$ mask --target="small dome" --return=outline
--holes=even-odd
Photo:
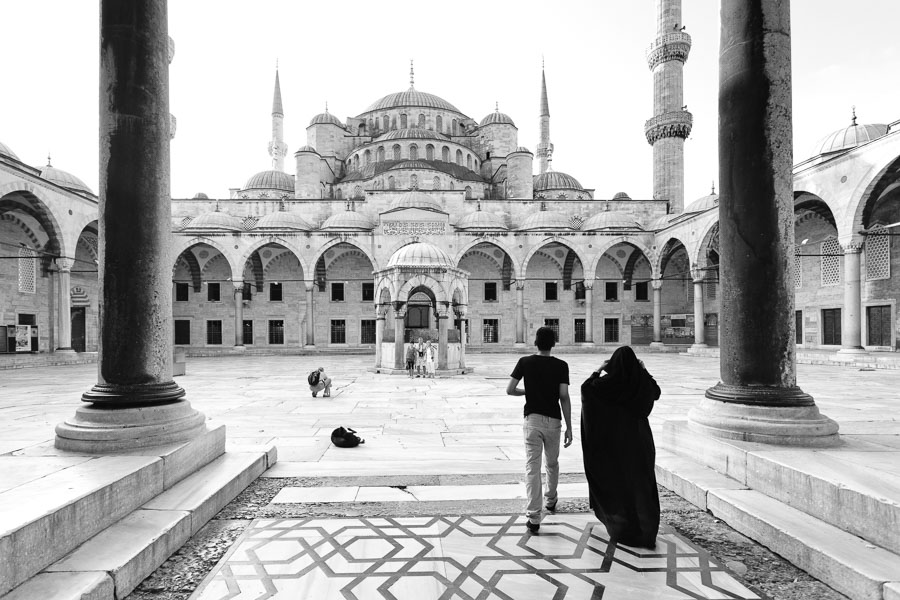
[[[612,200],[617,201],[625,201],[632,200],[632,198],[625,192],[618,192],[613,196]]]
[[[869,124],[857,125],[855,111],[851,125],[833,132],[823,138],[815,145],[812,156],[817,156],[853,148],[859,145],[886,135],[889,127],[884,124]]]
[[[523,152],[531,154],[533,154],[527,147],[523,146],[520,146],[516,148],[515,152]]]
[[[439,132],[418,128],[401,129],[392,130],[377,138],[376,141],[386,141],[400,139],[428,139],[449,140],[449,137]]]
[[[642,229],[641,225],[634,218],[622,213],[615,211],[605,211],[592,216],[583,223],[581,230],[586,231],[593,231],[607,229]]]
[[[246,183],[241,191],[252,190],[277,190],[294,193],[294,182],[290,175],[280,171],[274,170],[267,170],[253,175]]]
[[[453,261],[445,251],[431,244],[423,242],[416,242],[402,247],[393,254],[388,263],[387,267],[421,267],[425,266],[438,267],[455,267]]]
[[[510,116],[497,110],[483,118],[479,125],[482,126],[497,124],[502,124],[516,126]]]
[[[696,213],[703,212],[711,208],[719,206],[719,196],[714,193],[697,199],[685,208],[684,213]]]
[[[478,210],[462,217],[455,225],[456,229],[469,230],[478,230],[507,231],[508,227],[504,223],[501,217],[492,213]]]
[[[323,124],[331,124],[336,125],[343,128],[344,124],[336,117],[332,115],[326,111],[315,116],[311,120],[309,124],[310,126],[314,125]]]
[[[534,230],[557,229],[571,229],[571,224],[570,219],[561,213],[553,211],[538,211],[528,216],[522,224],[517,228],[520,230]]]
[[[374,229],[375,225],[370,219],[363,214],[353,211],[347,210],[330,216],[322,225],[320,229],[327,230],[341,230],[345,229],[362,230],[370,231]]]
[[[298,154],[300,152],[310,152],[318,154],[317,150],[311,146],[307,145],[304,145],[297,150]]]
[[[679,215],[663,215],[648,222],[646,229],[648,231],[658,231],[663,229],[669,226],[672,219]]]
[[[305,231],[310,231],[316,228],[297,214],[285,211],[280,211],[271,213],[265,215],[259,219],[253,229],[287,229]]]
[[[535,192],[546,190],[569,189],[583,190],[582,185],[573,177],[565,173],[556,171],[550,171],[534,176],[533,188]]]
[[[6,145],[0,141],[0,155],[5,155],[17,160],[20,160],[18,156]]]
[[[67,189],[75,191],[81,191],[93,194],[90,188],[81,180],[77,177],[63,170],[55,168],[49,164],[41,169],[41,177],[58,185]]]
[[[379,99],[367,108],[364,113],[402,107],[420,107],[451,111],[458,113],[460,112],[457,108],[448,102],[434,95],[411,88],[405,91],[389,94]]]
[[[391,202],[389,210],[401,208],[419,208],[444,212],[443,209],[438,201],[433,198],[429,195],[420,191],[412,191],[403,194]]]
[[[187,229],[204,229],[215,230],[242,231],[243,220],[242,219],[217,210],[213,212],[203,214],[195,218],[184,227]]]
[[[193,196],[193,199],[209,199],[208,195],[202,192],[199,192]]]

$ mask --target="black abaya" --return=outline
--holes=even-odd
[[[659,398],[660,390],[654,379],[637,359],[632,349],[626,346],[616,350],[605,369],[604,377],[595,372],[582,385],[582,407],[581,434],[585,471],[590,491],[590,505],[598,519],[604,523],[612,540],[627,545],[653,548],[659,528],[660,508],[654,470],[655,460],[655,447],[648,420],[654,401]]]

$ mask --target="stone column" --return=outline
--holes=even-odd
[[[394,368],[400,370],[405,370],[404,334],[405,332],[405,317],[406,311],[401,302],[396,302],[394,310],[395,343],[394,354]]]
[[[586,311],[585,316],[585,344],[593,344],[593,291],[592,293],[593,283],[585,282],[584,286],[585,290],[585,307]]]
[[[662,279],[652,279],[651,284],[653,300],[653,338],[650,347],[663,347],[664,345],[661,340],[661,295]]]
[[[813,399],[796,385],[793,264],[794,258],[794,218],[792,176],[790,2],[783,0],[721,0],[721,23],[719,105],[720,233],[721,297],[720,382],[706,392],[706,398],[688,414],[690,428],[718,437],[776,444],[825,446],[838,443],[837,424],[819,413]]]
[[[439,307],[438,312],[438,325],[439,333],[437,370],[446,370],[448,366],[448,311],[447,307]]]
[[[704,309],[703,286],[704,271],[697,269],[692,269],[692,274],[694,290],[694,313],[695,341],[691,348],[706,348],[704,322],[705,318]]]
[[[518,345],[525,345],[525,323],[524,300],[525,281],[517,281],[516,284],[516,338],[515,343]]]
[[[467,333],[466,335],[467,322],[466,318],[467,312],[466,308],[462,307],[458,307],[458,316],[460,323],[460,343],[459,366],[460,370],[465,368],[465,352],[467,341]]]
[[[386,308],[382,306],[376,306],[375,313],[375,338],[375,368],[382,368],[382,348],[386,315]]]
[[[244,283],[233,282],[234,289],[233,293],[235,309],[235,344],[234,342],[235,349],[239,349],[243,350],[245,348],[243,340],[243,289]]]
[[[184,399],[185,391],[172,380],[173,351],[171,225],[169,161],[170,120],[168,94],[169,45],[166,0],[136,0],[129,2],[102,0],[100,32],[100,88],[99,283],[100,287],[98,383],[81,396],[87,405],[77,409],[74,417],[56,427],[56,446],[61,449],[98,453],[188,441],[205,433],[205,418]]]
[[[75,260],[68,258],[57,258],[56,262],[58,269],[57,304],[58,327],[57,344],[56,352],[63,352],[65,353],[74,352],[71,346],[71,306],[70,291],[71,287],[70,276],[71,269]]]
[[[306,286],[306,314],[305,318],[306,326],[306,345],[314,348],[315,344],[314,307],[314,299],[316,286],[314,281],[309,280],[305,282]]]
[[[858,353],[863,352],[861,330],[861,308],[860,255],[863,243],[855,240],[843,245],[844,251],[844,305],[842,313],[842,346],[839,353]]]

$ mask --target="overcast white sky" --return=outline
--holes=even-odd
[[[286,171],[294,173],[293,152],[306,142],[306,125],[325,105],[342,120],[358,114],[379,97],[408,88],[409,60],[415,59],[416,89],[440,96],[477,121],[494,110],[495,101],[519,126],[519,143],[534,151],[537,145],[541,58],[546,59],[555,170],[570,173],[602,199],[624,190],[636,199],[652,197],[652,152],[643,135],[643,122],[652,115],[652,80],[644,54],[655,35],[654,0],[456,1],[451,3],[265,0],[170,0],[169,29],[177,48],[171,68],[171,110],[179,122],[172,148],[172,196],[179,199],[200,192],[222,198],[254,173],[271,167],[267,152],[275,61],[279,59],[285,112],[285,136],[289,149]],[[76,175],[98,191],[98,108],[99,2],[95,0],[0,0],[4,56],[0,66],[0,138],[26,163],[41,167],[50,151],[54,165]],[[900,38],[896,35],[900,6],[897,0],[794,0],[792,7],[795,163],[808,157],[815,141],[850,122],[851,105],[856,105],[860,123],[889,123],[900,118]],[[694,129],[686,145],[686,203],[708,193],[717,172],[718,1],[684,0],[684,21],[694,43],[685,71],[685,101],[694,116]]]

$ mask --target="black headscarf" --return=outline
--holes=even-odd
[[[593,374],[582,384],[582,393],[586,398],[615,403],[621,405],[630,412],[645,417],[650,414],[654,402],[660,395],[659,387],[629,346],[622,346],[615,350],[604,369],[606,375],[601,377],[598,372]]]

